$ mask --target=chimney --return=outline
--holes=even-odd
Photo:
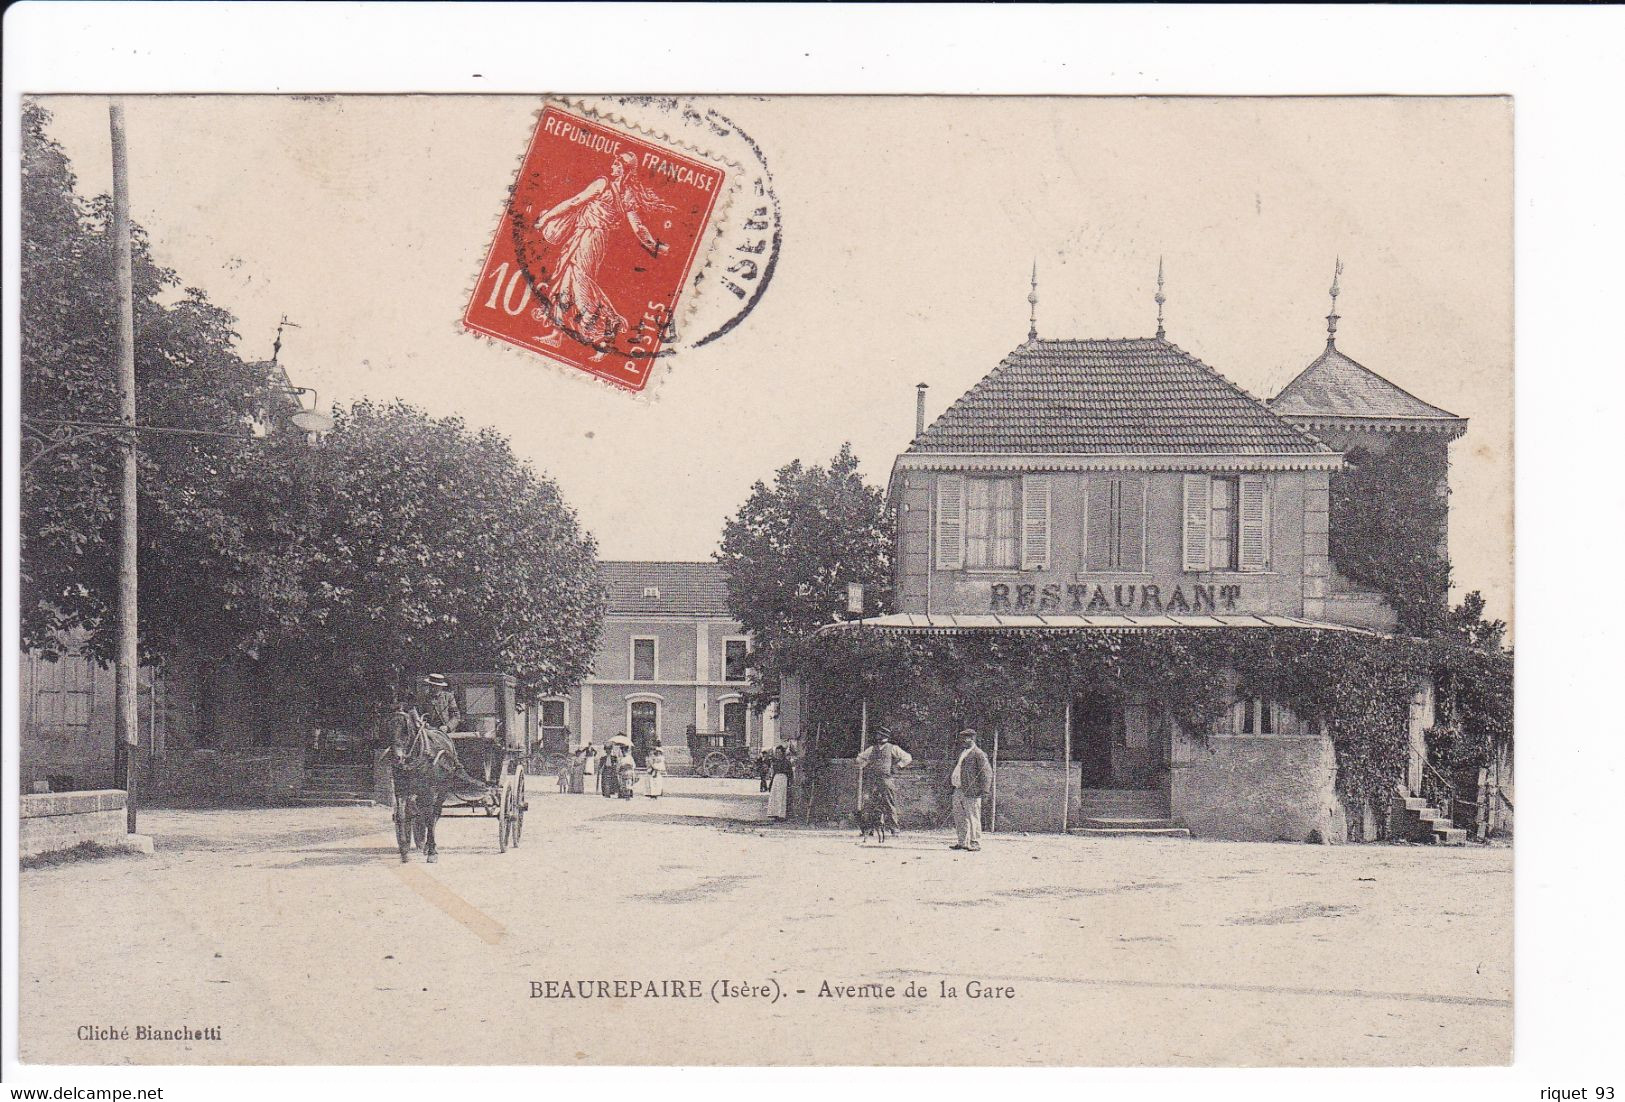
[[[925,429],[925,393],[928,388],[928,384],[922,382],[917,384],[916,425],[915,438],[918,439],[923,433]]]

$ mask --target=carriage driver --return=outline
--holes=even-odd
[[[424,719],[430,726],[449,733],[457,730],[461,721],[461,712],[455,696],[450,690],[448,681],[442,673],[432,673],[422,678],[421,702]]]

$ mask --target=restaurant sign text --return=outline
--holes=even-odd
[[[1098,585],[1079,584],[993,583],[990,594],[990,610],[996,612],[1069,612],[1089,614],[1193,614],[1237,611],[1242,592],[1242,586],[1205,584],[1163,586],[1155,583]]]

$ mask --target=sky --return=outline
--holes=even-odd
[[[132,214],[149,231],[157,257],[238,317],[242,355],[267,359],[280,317],[290,318],[280,357],[296,384],[316,388],[322,402],[396,397],[508,433],[518,454],[555,479],[607,559],[706,559],[753,484],[792,459],[824,462],[849,440],[878,485],[913,434],[915,383],[926,381],[932,418],[1026,338],[1030,271],[1036,261],[1041,337],[1151,336],[1158,258],[1165,263],[1167,337],[1258,397],[1270,397],[1323,350],[1333,260],[1343,261],[1338,348],[1408,391],[1470,420],[1468,434],[1452,446],[1451,548],[1456,594],[1484,590],[1492,616],[1512,617],[1512,111],[1507,99],[1271,99],[800,97],[710,99],[758,143],[782,209],[781,259],[759,304],[724,338],[677,354],[649,397],[633,398],[540,359],[467,335],[460,324],[541,96],[359,96],[353,97],[126,97]],[[44,102],[87,196],[111,188],[106,99],[48,96]]]

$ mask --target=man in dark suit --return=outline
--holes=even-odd
[[[961,752],[950,777],[953,790],[953,815],[959,840],[949,848],[973,852],[980,851],[982,799],[989,794],[991,787],[991,768],[987,756],[976,744],[977,732],[968,728],[960,732]]]
[[[422,715],[429,726],[449,733],[457,730],[461,722],[461,713],[455,694],[451,691],[447,678],[441,673],[432,673],[422,678]]]

